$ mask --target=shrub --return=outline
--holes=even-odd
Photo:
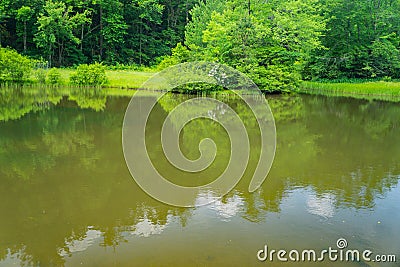
[[[391,82],[392,80],[393,79],[389,76],[385,76],[381,79],[386,82]]]
[[[268,67],[256,65],[249,65],[238,69],[249,76],[259,87],[261,91],[270,92],[270,93],[279,92],[289,92],[296,91],[299,85],[300,81],[300,75],[295,72],[291,71],[283,66],[270,65]]]
[[[34,71],[34,76],[36,79],[40,84],[44,84],[46,80],[46,71],[44,69],[40,68]]]
[[[61,82],[61,75],[58,69],[54,68],[53,68],[49,70],[47,74],[47,79],[48,83],[53,85],[60,84]]]
[[[101,64],[97,63],[89,65],[85,64],[79,65],[76,71],[76,72],[71,75],[70,80],[71,83],[76,85],[93,86],[99,86],[108,83],[108,80],[105,72],[105,68],[106,67]]]
[[[33,61],[27,57],[19,54],[14,50],[6,48],[0,48],[0,81],[21,82],[28,79],[33,68]]]

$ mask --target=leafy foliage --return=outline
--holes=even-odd
[[[30,73],[32,69],[33,61],[27,57],[23,56],[19,54],[14,50],[6,48],[0,48],[0,82],[5,82],[9,81],[14,82],[21,82],[29,78]]]
[[[230,65],[247,74],[259,85],[261,89],[269,92],[280,91],[291,91],[295,90],[301,77],[299,74],[308,59],[309,52],[322,47],[319,39],[325,27],[325,22],[323,18],[318,12],[319,4],[317,0],[268,1],[257,1],[245,2],[237,0],[224,1],[220,0],[213,0],[205,3],[201,2],[192,9],[192,21],[186,26],[185,44],[186,50],[178,45],[173,51],[171,59],[164,59],[163,63],[169,62],[173,63],[196,60],[214,61]]]
[[[18,0],[14,1],[6,0],[0,0],[0,45],[13,47],[18,51],[38,59],[45,59],[53,66],[72,66],[87,63],[102,62],[113,65],[124,64],[149,65],[160,61],[156,58],[170,54],[172,48],[178,43],[183,41],[185,26],[190,18],[190,10],[198,0],[72,0],[33,0],[29,2]]]
[[[61,74],[58,70],[57,68],[53,68],[49,70],[47,74],[47,79],[48,83],[53,85],[60,84],[62,82],[61,79]]]
[[[367,1],[359,0],[349,1],[339,0],[329,1],[322,1],[321,12],[324,13],[327,20],[327,28],[323,35],[320,39],[326,49],[321,49],[311,53],[311,59],[308,63],[303,74],[306,79],[321,79],[326,78],[330,79],[347,78],[370,78],[390,76],[393,78],[400,78],[399,63],[400,33],[400,16],[398,11],[400,7],[400,1],[382,0],[375,0]]]
[[[72,15],[73,11],[71,6],[66,6],[66,4],[62,2],[53,2],[52,0],[48,0],[44,7],[44,11],[38,18],[38,31],[35,36],[34,40],[37,46],[42,49],[44,54],[48,59],[50,65],[52,65],[55,52],[56,52],[57,63],[58,67],[64,64],[64,54],[68,45],[75,44],[79,44],[80,40],[73,33],[74,29],[89,21],[87,10],[82,13],[76,13]]]
[[[37,82],[40,84],[45,84],[46,82],[46,73],[45,69],[41,68],[37,68],[39,69],[34,70],[34,77],[35,77]]]
[[[76,72],[71,75],[70,80],[72,84],[84,86],[98,86],[106,84],[108,81],[105,71],[105,67],[101,64],[97,63],[89,65],[85,64],[79,65],[76,71]]]

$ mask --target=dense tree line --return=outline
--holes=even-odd
[[[265,90],[292,90],[299,79],[388,78],[400,78],[400,0],[394,0],[282,0],[271,0],[267,1],[255,0],[209,0],[196,4],[191,12],[192,18],[186,27],[184,46],[178,45],[173,51],[174,56],[172,62],[199,59],[218,61],[232,65],[246,73]]]
[[[400,78],[400,0],[251,0],[34,0],[29,2],[21,0],[0,0],[0,46],[13,48],[25,55],[48,62],[53,66],[70,66],[101,61],[106,64],[151,65],[160,63],[164,66],[191,60],[209,60],[228,64],[246,73],[266,90],[292,90],[300,79],[380,78]]]
[[[344,0],[320,0],[321,4],[321,11],[326,21],[326,29],[321,40],[324,48],[312,52],[311,57],[304,72],[305,78],[323,78],[334,79],[346,77],[347,78],[366,78],[385,77],[400,78],[400,1],[396,0],[354,0],[350,1]]]
[[[170,48],[183,39],[185,23],[189,18],[189,11],[193,5],[194,0],[35,0],[31,1],[19,0],[0,0],[0,43],[2,47],[11,47],[29,56],[47,61],[53,66],[67,66],[98,61],[113,64],[121,63],[146,65],[155,63],[157,58],[170,52]]]

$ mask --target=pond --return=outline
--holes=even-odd
[[[374,255],[396,255],[397,263],[384,263],[361,261],[336,262],[336,266],[399,266],[400,256],[400,105],[396,103],[360,100],[348,98],[298,95],[286,96],[266,96],[274,115],[277,132],[276,154],[270,173],[260,189],[253,193],[248,192],[249,177],[244,177],[230,193],[210,205],[193,208],[178,208],[156,201],[141,190],[129,173],[122,150],[122,124],[129,97],[106,96],[102,94],[56,93],[38,91],[28,93],[18,89],[0,90],[0,266],[20,265],[35,266],[299,266],[310,266],[309,262],[258,261],[257,254],[267,245],[270,250],[322,250],[331,247],[338,250],[337,239],[345,238],[348,249],[371,250]],[[182,150],[190,159],[198,156],[197,142],[209,134],[220,147],[215,164],[203,177],[197,177],[196,183],[204,182],[219,174],[229,155],[226,133],[212,122],[199,122],[189,124],[180,137]],[[167,163],[158,142],[161,124],[174,104],[183,100],[185,96],[172,94],[156,105],[146,130],[150,158],[174,179],[191,184],[190,177],[180,176]],[[237,105],[238,99],[226,97],[225,102],[232,106]],[[318,266],[333,266],[330,260],[312,264]],[[209,112],[217,115],[224,110],[218,108]]]

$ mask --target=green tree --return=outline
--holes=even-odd
[[[331,79],[340,78],[360,78],[381,77],[389,75],[396,77],[400,77],[398,72],[394,71],[399,63],[396,55],[386,63],[392,66],[382,68],[380,61],[388,58],[381,53],[388,54],[391,50],[394,54],[398,53],[399,47],[400,19],[400,15],[398,11],[400,8],[400,1],[386,0],[373,0],[369,1],[357,0],[352,1],[338,0],[330,1],[324,0],[321,10],[327,20],[327,29],[321,37],[321,41],[326,49],[316,51],[311,54],[312,58],[305,70],[305,77],[310,78],[327,78]],[[377,56],[381,57],[378,61]]]
[[[6,31],[6,29],[3,24],[8,17],[8,16],[5,10],[6,10],[7,7],[4,5],[5,3],[0,2],[0,48],[2,45],[2,37]]]
[[[88,12],[81,13],[73,12],[72,7],[68,6],[68,8],[64,2],[54,2],[51,0],[47,0],[44,8],[44,12],[38,19],[38,31],[34,39],[38,47],[42,48],[45,56],[47,57],[50,64],[52,66],[54,62],[53,57],[55,56],[57,60],[57,65],[59,66],[63,65],[64,59],[64,54],[67,47],[73,45],[78,45],[80,41],[74,34],[72,31],[88,21]]]
[[[17,10],[17,12],[16,19],[22,23],[23,25],[23,50],[26,54],[27,46],[27,23],[30,19],[32,15],[32,9],[28,6],[24,6]]]
[[[300,77],[299,73],[307,62],[310,52],[322,46],[319,39],[325,27],[325,21],[318,11],[320,7],[317,0],[309,0],[305,1],[295,0],[288,1],[276,0],[267,2],[261,1],[245,1],[235,0],[221,2],[215,1],[201,3],[192,10],[193,18],[187,27],[185,44],[192,53],[191,58],[198,60],[216,61],[230,65],[248,74],[265,91],[290,91],[295,89]],[[220,12],[214,11],[214,7],[221,8]]]
[[[136,59],[141,66],[145,62],[151,61],[151,57],[153,57],[157,54],[156,50],[161,50],[164,46],[157,42],[157,37],[160,33],[155,29],[162,24],[162,17],[164,6],[160,4],[159,0],[133,0],[131,6],[133,12],[138,19],[133,21],[132,25],[132,29],[135,34],[137,38],[133,44],[133,46],[137,51],[137,55]],[[161,47],[156,47],[159,45]]]
[[[122,3],[118,1],[110,0],[102,0],[100,4],[101,6],[101,30],[102,46],[104,39],[104,44],[107,48],[105,55],[105,60],[110,63],[114,63],[122,61],[123,56],[121,52],[124,45],[128,27],[126,23],[123,15],[123,11],[124,7]]]
[[[78,65],[83,63],[104,62],[108,64],[132,64],[149,65],[159,61],[159,57],[164,56],[171,53],[171,48],[175,47],[177,43],[184,41],[184,34],[185,26],[191,17],[189,11],[197,0],[120,0],[116,1],[108,0],[30,0],[29,5],[23,0],[0,0],[0,44],[14,48],[35,58],[44,58],[56,66]]]
[[[226,1],[222,0],[210,0],[206,2],[199,1],[193,8],[190,12],[191,16],[191,21],[187,22],[185,33],[185,44],[191,49],[195,49],[198,47],[204,47],[205,45],[203,42],[203,31],[206,30],[208,24],[211,19],[211,16],[213,12],[221,13],[224,9]]]

